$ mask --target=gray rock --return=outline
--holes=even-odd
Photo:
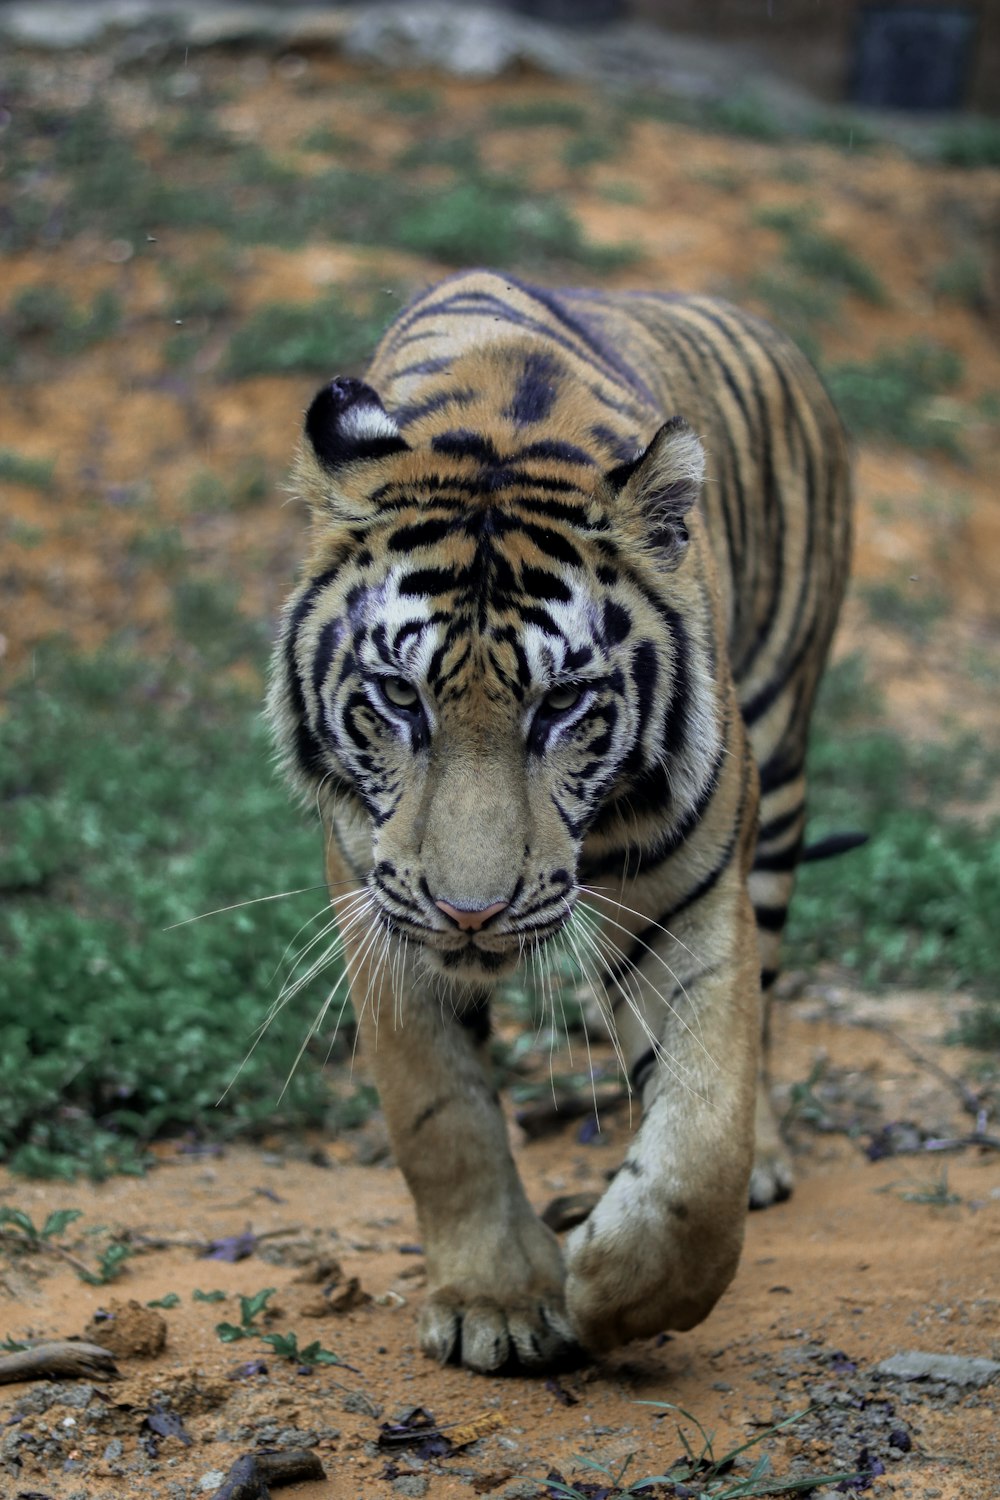
[[[393,1481],[393,1489],[396,1493],[419,1500],[426,1494],[428,1487],[428,1481],[423,1475],[403,1475]]]
[[[1000,1376],[1000,1362],[983,1358],[938,1354],[919,1351],[903,1351],[883,1361],[875,1367],[875,1373],[885,1377],[907,1380],[933,1380],[964,1387],[983,1387]]]
[[[386,3],[369,5],[359,12],[344,37],[344,50],[353,57],[395,68],[435,67],[457,76],[473,78],[496,77],[518,63],[530,63],[546,71],[561,72],[574,46],[571,38],[555,35],[548,27],[485,5],[454,5],[448,0],[424,0],[418,4],[405,0],[390,0]]]

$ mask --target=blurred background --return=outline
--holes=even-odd
[[[815,3],[815,0],[540,0],[492,9],[467,5],[0,4],[0,1153],[18,1171],[70,1175],[140,1168],[146,1146],[166,1131],[192,1138],[322,1125],[326,1132],[362,1120],[373,1107],[343,1065],[324,1070],[335,1018],[331,1013],[281,1093],[312,1021],[338,974],[308,946],[324,911],[319,830],[294,808],[271,768],[259,710],[275,613],[294,579],[305,518],[282,487],[303,411],[321,381],[362,370],[379,333],[416,290],[464,264],[493,264],[551,284],[598,284],[719,293],[783,325],[817,361],[856,443],[859,527],[854,579],[813,743],[811,832],[864,828],[871,842],[841,862],[804,871],[787,950],[789,991],[808,981],[847,994],[916,986],[937,995],[957,1037],[979,1049],[986,1078],[1000,1040],[997,837],[1000,333],[1000,4]],[[254,1051],[257,1028],[282,992],[287,1001]],[[350,1056],[352,1022],[346,1013],[332,1059]]]

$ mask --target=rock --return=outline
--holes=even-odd
[[[907,1380],[934,1380],[957,1386],[980,1387],[987,1385],[1000,1376],[1000,1362],[982,1358],[930,1353],[919,1351],[903,1351],[883,1361],[875,1367],[875,1373],[884,1377]]]
[[[402,2],[367,5],[344,37],[344,50],[350,56],[395,68],[433,67],[464,78],[493,78],[519,63],[530,63],[547,71],[559,71],[557,55],[561,46],[572,50],[572,39],[556,36],[546,27],[492,7],[476,5],[455,6],[447,0],[425,0],[421,3]]]
[[[133,1300],[124,1303],[112,1300],[105,1311],[98,1313],[87,1326],[83,1337],[103,1346],[118,1357],[149,1357],[159,1354],[165,1346],[167,1334],[167,1324],[159,1313]]]

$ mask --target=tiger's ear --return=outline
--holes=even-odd
[[[705,473],[705,452],[697,436],[681,416],[674,416],[661,426],[646,449],[633,460],[610,471],[605,477],[624,508],[638,514],[645,539],[668,569],[676,568],[682,560],[689,539],[685,518],[699,496]]]
[[[319,464],[328,472],[335,472],[345,465],[360,461],[380,458],[409,449],[396,423],[388,414],[375,390],[360,380],[347,377],[334,380],[319,391],[311,403],[305,418],[305,435]]]

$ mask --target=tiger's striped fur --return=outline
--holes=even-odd
[[[791,1178],[759,1079],[761,993],[769,989],[802,838],[807,721],[845,585],[849,546],[849,475],[841,426],[812,368],[781,334],[730,305],[703,297],[541,290],[491,272],[469,272],[428,290],[389,327],[364,382],[341,379],[320,392],[309,411],[294,480],[312,510],[312,543],[302,582],[286,606],[269,707],[286,768],[329,827],[327,867],[335,907],[347,882],[370,892],[374,926],[344,919],[353,988],[397,1158],[417,1202],[430,1288],[420,1327],[425,1350],[488,1371],[515,1355],[525,1366],[548,1363],[575,1341],[595,1350],[704,1317],[735,1272],[747,1205],[787,1193]],[[601,972],[619,1046],[643,1104],[643,1121],[608,1192],[562,1252],[528,1205],[509,1152],[502,1116],[479,1062],[491,984],[560,941]]]

